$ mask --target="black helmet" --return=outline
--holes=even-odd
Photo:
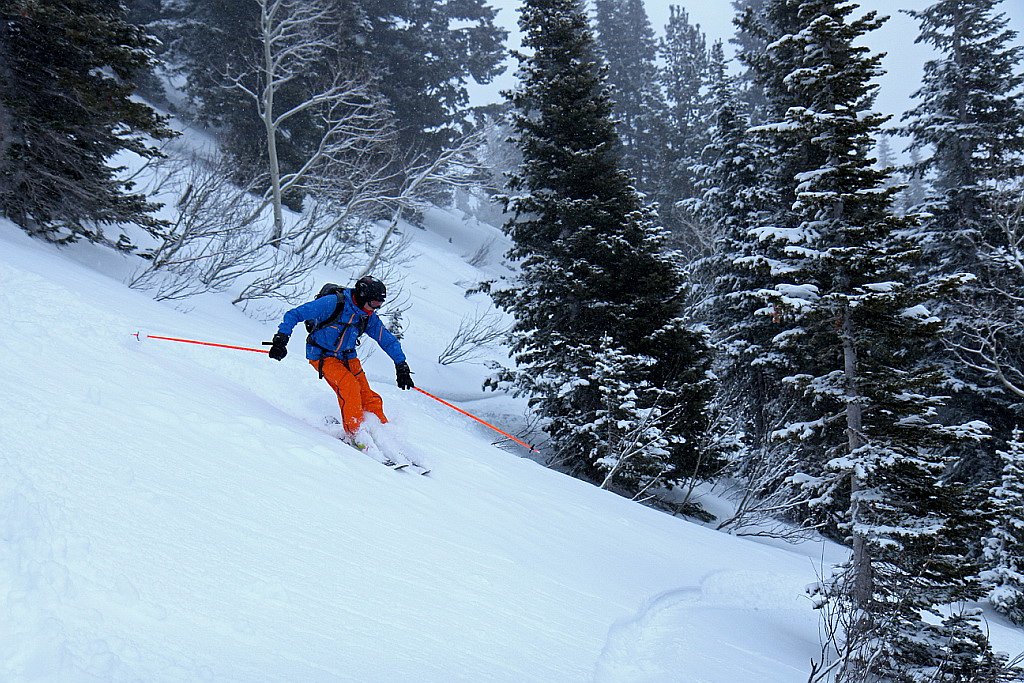
[[[354,290],[354,296],[356,304],[363,308],[369,301],[378,301],[383,302],[386,298],[386,288],[383,282],[371,276],[364,276],[356,282]]]

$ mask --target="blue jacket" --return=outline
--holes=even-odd
[[[331,356],[346,360],[356,358],[356,344],[363,331],[374,340],[396,364],[407,361],[399,340],[383,325],[377,314],[368,314],[356,305],[352,297],[352,290],[346,289],[342,293],[343,309],[332,324],[313,333],[307,341],[306,356],[309,361]],[[317,324],[329,318],[335,309],[337,297],[332,294],[304,304],[285,313],[284,318],[278,329],[280,333],[290,335],[297,324],[306,321],[312,321]]]

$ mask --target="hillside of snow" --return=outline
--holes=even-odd
[[[804,592],[826,565],[844,556],[835,545],[773,546],[731,536],[652,510],[545,468],[521,453],[493,446],[494,433],[420,394],[396,389],[392,362],[363,345],[368,375],[392,421],[382,435],[434,469],[429,476],[392,471],[339,441],[325,419],[338,413],[334,396],[303,359],[300,333],[281,364],[261,354],[144,339],[147,333],[255,347],[272,336],[277,322],[250,319],[219,294],[166,304],[123,285],[134,259],[89,244],[58,248],[30,239],[9,222],[0,221],[0,591],[0,681],[570,681],[805,682],[809,660],[819,652],[818,618]],[[436,358],[464,316],[488,310],[486,296],[465,297],[465,288],[500,273],[504,238],[498,231],[440,210],[427,215],[427,230],[410,229],[414,258],[403,269],[405,348],[419,386],[514,431],[523,423],[523,402],[481,391],[486,368],[475,364],[439,365]],[[1024,650],[1024,636],[993,618],[995,643],[1009,652]],[[496,257],[478,267],[467,262],[489,240]]]

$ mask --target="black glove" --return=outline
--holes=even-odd
[[[405,390],[415,388],[411,375],[411,371],[407,362],[404,362],[396,364],[396,374],[397,384],[400,389]]]
[[[287,355],[287,344],[291,336],[279,332],[274,335],[272,342],[263,342],[264,345],[270,345],[271,347],[268,353],[269,357],[272,359],[280,361]]]

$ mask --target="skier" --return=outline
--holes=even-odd
[[[305,320],[309,333],[306,346],[306,358],[335,392],[338,400],[344,429],[352,438],[359,429],[367,412],[372,413],[383,423],[387,422],[381,397],[371,389],[356,353],[357,342],[364,333],[373,338],[395,363],[398,387],[405,391],[414,387],[410,369],[399,341],[383,324],[376,313],[386,299],[386,288],[383,282],[371,276],[359,278],[352,289],[337,288],[325,294],[326,286],[319,297],[287,312],[271,343],[269,357],[280,362],[287,354],[286,345],[295,326]]]

